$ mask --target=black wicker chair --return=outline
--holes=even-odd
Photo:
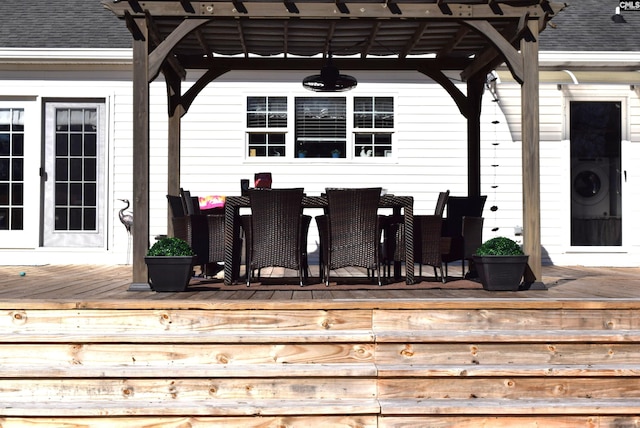
[[[378,283],[381,286],[380,266],[380,227],[377,213],[381,188],[363,188],[359,189],[325,189],[328,202],[327,215],[316,217],[321,243],[321,278],[328,287],[330,280],[330,271],[339,268],[349,266],[356,266],[376,270]]]
[[[198,197],[192,196],[190,191],[180,188],[180,195],[182,198],[183,204],[185,208],[187,214],[190,215],[201,214],[200,209],[199,201]]]
[[[480,196],[449,196],[447,203],[447,216],[443,221],[442,257],[445,264],[445,274],[448,273],[448,264],[455,261],[462,261],[463,276],[464,274],[465,246],[462,229],[464,217],[482,217],[484,207],[487,197],[485,194]]]
[[[250,286],[254,269],[258,269],[258,277],[261,267],[275,266],[298,270],[299,274],[300,286],[304,285],[307,278],[306,245],[306,233],[310,219],[304,219],[302,212],[302,199],[304,195],[302,187],[293,189],[250,189],[248,193],[252,212],[250,216],[243,216],[242,220],[245,231],[246,245],[246,266],[247,286]]]
[[[196,198],[192,197],[186,192],[181,189],[181,196],[167,195],[168,202],[172,213],[172,223],[175,236],[184,240],[189,244],[197,255],[196,264],[201,266],[203,276],[214,276],[221,268],[219,262],[224,262],[224,228],[225,220],[223,215],[187,214],[186,200],[192,202],[191,211],[195,213],[195,202]]]
[[[181,196],[173,195],[167,195],[167,198],[172,217],[179,217],[187,215],[186,209],[183,202],[183,198]]]
[[[444,192],[440,192],[437,200],[435,209],[434,211],[434,215],[439,215],[441,218],[444,214],[444,211],[447,205],[450,193],[449,189]]]
[[[384,262],[386,276],[391,277],[391,264],[406,261],[404,251],[405,247],[404,234],[404,216],[400,215],[390,215],[380,217],[383,238],[382,255]],[[437,279],[436,266],[431,263],[421,263],[420,247],[421,243],[420,238],[422,234],[418,228],[420,227],[420,216],[414,216],[414,256],[414,260],[419,263],[421,270],[423,264],[434,266],[434,272]],[[439,193],[434,210],[434,215],[442,218],[451,191],[447,190]],[[432,223],[435,219],[425,220]],[[434,259],[429,258],[432,263]],[[440,222],[442,228],[442,219]],[[420,270],[420,277],[422,275]]]
[[[439,270],[442,283],[446,283],[446,276],[443,269],[443,264],[441,250],[442,216],[437,215],[423,215],[414,217],[414,227],[415,259],[419,264],[419,276],[422,276],[422,265],[433,266],[435,279],[438,280],[438,268]]]
[[[464,216],[462,222],[463,249],[462,268],[462,275],[465,276],[464,271],[464,266],[465,260],[468,261],[469,271],[473,271],[473,255],[482,244],[482,236],[484,221],[484,217],[478,217]]]

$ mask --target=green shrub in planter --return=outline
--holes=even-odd
[[[514,241],[505,237],[496,237],[487,241],[478,248],[475,254],[480,256],[491,255],[511,256],[524,254],[520,246]]]
[[[528,256],[524,254],[520,246],[514,241],[505,237],[496,237],[487,241],[479,247],[473,257],[474,263],[477,269],[479,277],[484,289],[492,291],[515,291],[519,289],[526,265],[528,261]]]
[[[147,265],[149,276],[149,285],[155,291],[159,292],[166,291],[171,292],[184,291],[188,285],[193,272],[193,268],[196,258],[194,252],[187,242],[178,238],[173,237],[159,239],[148,251],[145,261]]]
[[[194,256],[195,254],[187,242],[181,239],[173,237],[159,239],[148,251],[147,256],[169,256],[173,257],[182,256]]]

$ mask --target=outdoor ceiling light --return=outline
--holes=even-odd
[[[332,53],[329,52],[327,63],[322,68],[319,74],[309,76],[303,79],[302,86],[309,90],[317,92],[340,92],[350,90],[357,86],[357,81],[353,76],[340,74],[339,69],[332,64]]]

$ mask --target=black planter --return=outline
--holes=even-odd
[[[504,256],[478,256],[474,255],[473,260],[475,265],[481,282],[485,290],[494,291],[516,291],[519,289],[524,272],[528,259],[528,255]]]
[[[196,258],[195,256],[180,256],[176,257],[162,256],[148,256],[144,258],[148,269],[149,284],[152,289],[157,292],[175,292],[184,291],[188,285],[193,273],[193,268]]]

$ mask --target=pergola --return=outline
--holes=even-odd
[[[181,119],[201,90],[214,79],[232,70],[319,70],[332,51],[334,64],[342,70],[410,70],[422,73],[441,85],[450,95],[467,121],[468,139],[468,195],[480,195],[480,119],[482,95],[487,74],[501,64],[506,64],[515,80],[521,84],[522,112],[522,150],[524,250],[529,256],[530,280],[541,279],[539,149],[538,36],[549,20],[566,7],[566,3],[553,3],[547,0],[372,0],[353,2],[345,0],[218,0],[203,2],[183,0],[103,0],[102,4],[125,22],[133,38],[133,208],[137,218],[133,228],[133,284],[147,284],[147,272],[144,260],[149,240],[149,85],[162,73],[166,81],[168,112],[168,194],[177,194],[180,186],[180,139]],[[180,84],[190,70],[207,70],[184,94]],[[466,94],[455,85],[451,75],[466,83]]]

